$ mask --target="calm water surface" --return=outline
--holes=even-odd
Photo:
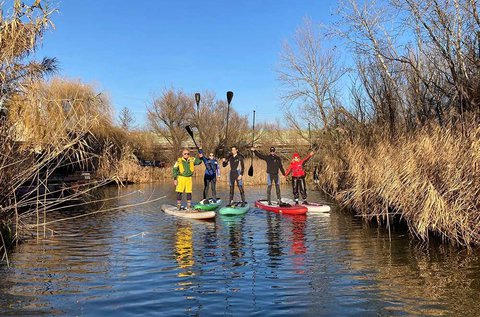
[[[168,196],[164,201],[57,223],[51,226],[56,234],[38,243],[33,240],[19,246],[10,256],[11,267],[0,267],[0,315],[130,316],[134,315],[177,316],[231,316],[476,316],[480,315],[480,260],[476,251],[469,253],[446,247],[417,245],[402,229],[393,230],[390,237],[384,229],[369,227],[351,215],[333,208],[329,216],[285,216],[254,209],[244,216],[228,218],[218,217],[210,222],[182,219],[161,213],[160,204],[175,199],[170,183],[141,186],[133,186],[123,189],[105,189],[105,196],[117,196],[140,190],[137,194],[115,200],[104,207],[133,204],[152,197]],[[249,202],[264,197],[264,187],[246,187]],[[310,200],[328,201],[318,192],[310,192]],[[220,196],[226,197],[226,188],[220,186]],[[290,195],[290,187],[285,187],[282,192]],[[49,215],[52,219],[60,215]]]

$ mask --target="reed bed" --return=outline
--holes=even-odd
[[[320,178],[322,188],[335,195],[342,205],[351,207],[368,220],[374,218],[388,223],[393,215],[398,215],[407,222],[411,232],[421,240],[428,240],[430,234],[462,246],[480,245],[479,213],[480,205],[480,144],[479,140],[480,128],[473,129],[469,136],[464,136],[456,131],[436,127],[419,131],[412,135],[399,137],[393,142],[387,139],[376,141],[374,145],[366,146],[357,142],[346,142],[334,153],[326,150],[321,162],[322,166]]]

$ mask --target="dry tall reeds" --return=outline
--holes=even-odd
[[[279,78],[287,86],[283,98],[288,102],[291,127],[298,130],[302,130],[302,117],[315,128],[314,140],[321,145],[319,164],[321,187],[334,196],[343,204],[352,207],[367,219],[375,218],[389,222],[391,215],[397,214],[406,220],[412,233],[424,241],[432,234],[459,245],[480,245],[478,212],[480,191],[478,142],[480,117],[480,24],[477,0],[442,1],[368,1],[346,0],[341,2],[337,14],[338,20],[322,35],[308,21],[284,53]],[[345,103],[338,92],[345,88],[347,78],[338,79],[345,73],[350,73],[350,103]],[[340,58],[331,59],[343,52],[352,63],[342,66]],[[335,44],[328,43],[328,39],[335,39]]]
[[[457,244],[467,246],[480,244],[479,215],[480,202],[479,198],[480,190],[479,140],[480,128],[476,128],[467,138],[455,131],[435,128],[418,131],[413,135],[404,135],[392,143],[389,139],[381,140],[371,146],[367,146],[353,142],[346,142],[336,154],[325,153],[321,160],[322,167],[320,176],[321,186],[327,191],[331,192],[345,206],[352,207],[367,219],[375,218],[381,221],[388,221],[392,215],[399,215],[407,222],[412,233],[423,240],[428,240],[429,234],[433,233],[448,241],[453,241]]]

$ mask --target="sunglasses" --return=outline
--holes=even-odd
[[[209,154],[210,157],[214,157],[214,154]]]
[[[190,155],[190,153],[183,153],[183,155]]]

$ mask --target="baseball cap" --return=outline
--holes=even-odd
[[[293,158],[297,158],[295,157],[299,158],[300,157],[298,153],[296,152],[294,153],[293,154]]]
[[[270,152],[275,152],[275,147],[270,147]]]

